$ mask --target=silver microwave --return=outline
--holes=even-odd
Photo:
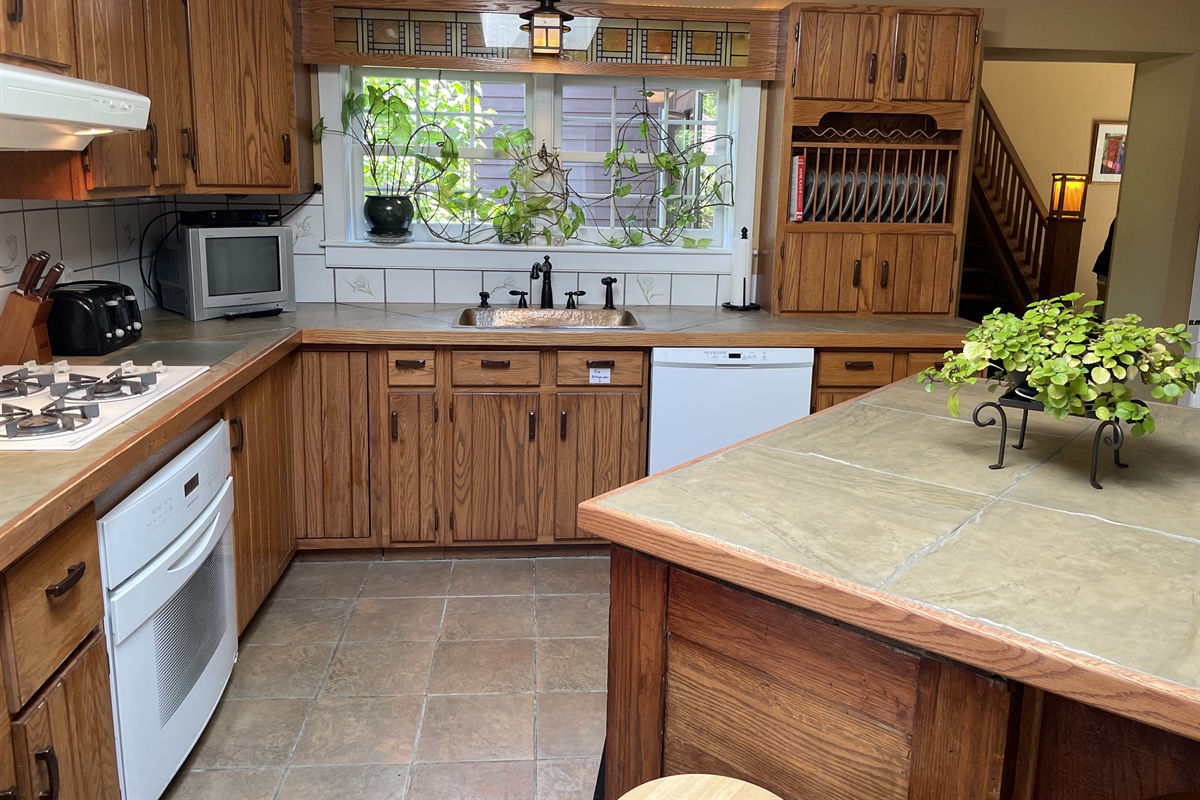
[[[285,226],[245,226],[241,227],[184,227],[180,240],[163,244],[157,254],[154,270],[160,284],[163,307],[194,321],[216,318],[230,312],[264,311],[276,309],[292,312],[295,308],[292,230]]]

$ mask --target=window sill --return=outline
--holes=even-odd
[[[663,273],[729,274],[732,264],[732,250],[725,248],[687,250],[651,246],[619,249],[598,245],[545,246],[488,244],[466,245],[444,242],[414,242],[396,245],[387,245],[364,241],[322,241],[327,267],[349,268],[426,269],[526,269],[530,259],[540,260],[543,255],[550,255],[558,267],[576,272],[621,270],[626,272]],[[620,267],[614,258],[626,263]],[[636,264],[627,263],[635,258]]]

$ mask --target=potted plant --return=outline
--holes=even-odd
[[[994,311],[966,336],[962,353],[947,352],[944,364],[924,370],[917,378],[932,392],[934,383],[947,384],[951,393],[946,406],[955,417],[959,416],[959,389],[982,378],[994,382],[989,388],[1020,389],[1019,395],[1042,404],[1044,411],[1059,419],[1074,415],[1129,422],[1134,435],[1154,432],[1154,422],[1150,407],[1136,401],[1128,385],[1136,378],[1149,387],[1152,398],[1170,401],[1195,388],[1200,377],[1200,358],[1184,355],[1190,351],[1190,337],[1183,323],[1170,328],[1143,326],[1137,314],[1103,320],[1094,313],[1101,300],[1075,306],[1082,293],[1074,293],[1032,303],[1022,316]]]
[[[411,240],[411,224],[418,213],[422,197],[445,196],[458,181],[458,146],[454,138],[437,120],[436,111],[428,115],[420,109],[409,83],[399,82],[391,84],[367,83],[362,93],[348,92],[342,103],[341,130],[327,128],[322,117],[313,130],[313,141],[319,141],[326,132],[350,137],[361,146],[364,156],[364,180],[366,191],[363,214],[369,224],[368,237],[375,241],[402,242]]]

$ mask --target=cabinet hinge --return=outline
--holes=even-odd
[[[435,402],[433,405],[433,422],[437,423],[439,419],[439,411],[438,404]]]
[[[449,415],[449,421],[454,423],[454,406],[451,402],[448,409]]]
[[[953,249],[952,259],[953,263],[957,261],[958,246],[956,244]]]
[[[973,90],[975,83],[975,77],[973,74],[970,78],[969,85],[969,90]]]
[[[796,74],[796,70],[791,71],[790,81],[790,85],[793,87],[795,86]]]
[[[798,42],[799,40],[800,28],[800,24],[796,23],[794,27],[794,40]]]
[[[433,528],[434,532],[438,532],[440,521],[439,512],[435,509],[434,516],[434,523]]]
[[[777,300],[778,302],[782,302],[782,287],[778,287],[777,292]]]
[[[450,530],[455,530],[455,516],[453,510],[449,515],[449,524]]]
[[[81,164],[83,172],[87,173],[91,172],[91,157],[90,148],[85,148],[81,154]]]
[[[974,32],[974,43],[978,43],[980,38],[980,32],[979,28],[976,28]]]
[[[781,244],[780,249],[780,257],[782,261],[785,257],[785,244]]]
[[[639,407],[639,422],[644,421],[645,413],[644,404]]]

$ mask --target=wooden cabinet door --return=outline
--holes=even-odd
[[[859,287],[864,279],[864,260],[868,258],[873,238],[858,234],[805,233],[786,235],[782,267],[780,271],[779,304],[781,311],[828,312],[854,312],[858,309]]]
[[[872,389],[840,389],[818,389],[814,391],[813,412],[821,411],[843,402],[854,399]]]
[[[576,529],[576,508],[579,503],[638,479],[645,475],[642,394],[638,392],[558,393],[557,398],[557,426],[558,444],[555,461],[554,533],[556,538],[590,538]]]
[[[967,101],[971,96],[977,59],[979,20],[974,14],[898,13],[896,19],[895,51],[892,56],[890,89],[892,100]]]
[[[295,181],[291,155],[295,122],[290,3],[286,0],[189,0],[190,56],[197,146],[196,181],[197,185],[287,188]]]
[[[56,797],[83,800],[110,800],[120,795],[117,773],[115,735],[113,721],[107,655],[103,634],[98,633],[85,643],[41,697],[12,725],[21,797],[52,797],[51,773],[57,771],[58,783]]]
[[[435,511],[435,422],[437,418],[434,392],[426,391],[391,392],[388,397],[389,425],[389,460],[391,523],[388,538],[391,544],[423,542],[434,543],[440,523]]]
[[[451,533],[454,541],[531,540],[536,538],[538,479],[537,447],[539,394],[535,392],[511,392],[481,393],[455,392],[452,406],[452,508]]]
[[[230,423],[233,453],[232,458],[235,504],[233,525],[238,632],[243,631],[278,580],[291,557],[295,546],[293,519],[293,495],[288,466],[292,463],[290,430],[291,408],[291,361],[286,359],[245,387],[225,404],[223,414]]]
[[[0,18],[0,58],[29,67],[75,75],[75,55],[74,0],[5,0],[3,14]]]
[[[877,237],[875,257],[874,283],[872,287],[871,310],[877,313],[922,313],[947,314],[950,309],[956,238],[954,234],[882,234]]]
[[[188,34],[187,5],[179,0],[145,0],[145,32],[149,82],[151,137],[151,164],[155,187],[182,185],[186,183],[188,163],[187,156],[192,147],[192,115],[190,78],[187,46]]]
[[[18,785],[12,738],[12,729],[5,717],[0,722],[0,797],[17,799]]]
[[[145,95],[148,91],[147,62],[143,0],[77,0],[75,8],[79,78],[113,85]],[[85,174],[88,189],[147,187],[154,185],[149,155],[151,139],[149,130],[99,137],[89,145],[90,163]]]
[[[798,99],[872,100],[875,96],[879,72],[880,16],[876,14],[847,12],[803,11],[800,15],[798,34],[796,38],[796,62],[793,96]]]
[[[303,478],[296,509],[301,510],[297,522],[298,543],[302,547],[333,548],[380,546],[370,526],[369,442],[367,352],[301,352],[299,356],[295,393],[299,406],[297,418],[299,449],[297,454]]]

